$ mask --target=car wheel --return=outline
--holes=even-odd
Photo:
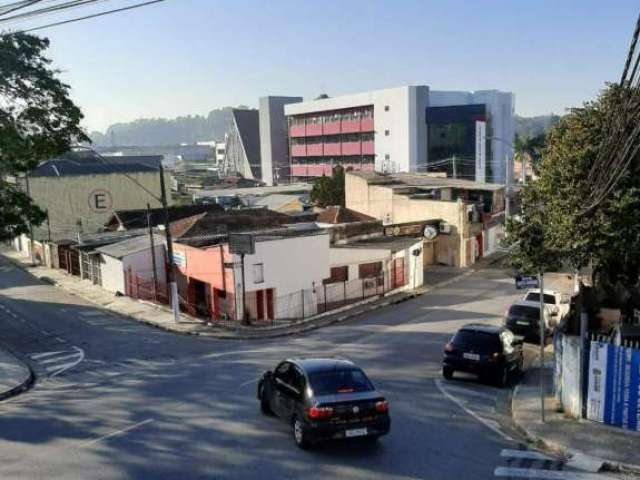
[[[451,367],[445,366],[443,366],[442,370],[442,374],[445,379],[450,380],[453,378],[454,371]]]
[[[309,449],[310,444],[306,437],[303,426],[302,422],[295,417],[292,423],[293,433],[294,440],[297,446],[302,449]]]
[[[263,386],[260,391],[260,404],[261,410],[263,414],[268,415],[272,414],[272,411],[268,400],[265,395],[264,388]]]

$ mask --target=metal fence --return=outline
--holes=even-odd
[[[384,294],[407,285],[408,271],[384,270],[377,275],[345,281],[325,283],[283,295],[273,295],[274,290],[250,291],[243,297],[241,292],[237,295],[227,292],[222,296],[217,293],[215,299],[208,290],[196,300],[195,296],[187,293],[187,287],[183,285],[179,295],[181,311],[204,322],[224,327],[236,328],[240,325],[259,327],[270,327],[287,325],[364,300]],[[169,297],[166,283],[160,283],[156,286],[153,280],[143,278],[128,270],[125,274],[126,282],[126,294],[131,297],[168,305]]]

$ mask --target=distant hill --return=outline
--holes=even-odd
[[[516,134],[519,136],[525,136],[531,138],[533,138],[547,132],[549,129],[559,121],[560,116],[556,115],[549,115],[529,117],[522,117],[517,115],[515,116],[516,126]]]
[[[222,141],[226,132],[232,106],[210,111],[207,116],[198,115],[177,117],[173,119],[158,118],[140,119],[130,122],[113,124],[104,133],[96,131],[90,134],[95,146],[100,147],[111,147],[113,142],[117,146],[135,146],[142,147],[179,145],[184,143],[189,144],[194,144],[199,141],[207,141],[211,140]],[[534,137],[547,131],[560,117],[556,115],[552,115],[529,117],[521,117],[516,115],[516,134]],[[249,108],[243,105],[236,108]]]
[[[184,143],[193,144],[199,141],[223,141],[232,107],[211,110],[207,116],[198,115],[177,117],[173,119],[158,118],[140,119],[130,122],[113,124],[104,133],[96,131],[89,134],[95,146],[140,146],[140,147],[178,145]],[[244,105],[237,108],[249,108]]]

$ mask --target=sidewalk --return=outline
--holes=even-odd
[[[31,369],[24,363],[12,354],[5,350],[0,345],[0,400],[6,399],[19,393],[29,388],[34,379]]]
[[[571,457],[568,464],[584,470],[597,471],[604,466],[610,468],[640,472],[640,433],[632,432],[585,420],[578,420],[567,418],[557,410],[557,403],[553,394],[553,368],[546,367],[542,370],[545,389],[545,410],[546,422],[542,424],[540,412],[539,368],[527,371],[522,381],[514,391],[512,401],[512,414],[516,426],[525,433],[528,439],[552,450],[558,451]]]
[[[273,338],[301,333],[344,321],[357,315],[390,305],[399,303],[423,294],[435,288],[448,285],[476,271],[476,269],[469,269],[447,276],[446,280],[422,288],[415,292],[400,293],[385,297],[381,296],[371,298],[291,324],[271,327],[254,327],[238,325],[234,328],[217,326],[181,313],[179,324],[174,322],[172,313],[169,307],[160,305],[123,296],[118,297],[90,282],[68,274],[60,269],[52,269],[42,266],[32,266],[29,258],[13,250],[2,250],[0,254],[17,266],[25,270],[39,279],[95,304],[99,307],[164,330],[176,333],[203,336],[222,339],[240,339]]]

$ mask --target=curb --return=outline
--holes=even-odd
[[[26,378],[18,385],[10,389],[0,393],[0,401],[2,401],[15,396],[28,390],[31,388],[35,381],[35,375],[33,371],[29,365],[21,360],[8,350],[4,348],[3,349],[5,353],[11,356],[27,370],[28,374]]]
[[[229,333],[224,333],[192,331],[180,331],[140,318],[111,309],[82,294],[64,288],[60,283],[45,275],[40,276],[29,270],[38,266],[34,265],[27,265],[18,260],[3,254],[2,256],[16,266],[45,283],[52,285],[93,304],[106,311],[115,313],[125,318],[168,332],[175,334],[197,336],[222,340],[246,340],[269,339],[301,334],[324,327],[343,322],[358,315],[389,306],[407,301],[430,292],[433,290],[447,286],[481,270],[481,267],[472,268],[449,279],[427,287],[422,287],[416,291],[408,293],[399,298],[375,303],[380,297],[368,301],[360,302],[346,307],[345,314],[334,318],[328,318],[340,312],[335,312],[329,315],[319,314],[323,316],[305,320],[296,324],[298,328],[292,326],[282,327],[262,327],[266,330],[257,330],[250,334],[236,334],[237,330],[229,330]],[[369,304],[368,308],[355,311],[358,307]],[[324,320],[316,323],[315,320]]]
[[[543,449],[558,453],[567,458],[583,458],[588,461],[601,463],[602,465],[599,471],[609,471],[640,474],[640,465],[618,462],[594,456],[579,450],[570,448],[558,443],[547,440],[543,436],[535,434],[517,421],[515,412],[514,403],[522,384],[517,384],[513,390],[513,394],[511,400],[511,408],[512,418],[515,428],[525,437],[527,441]]]

